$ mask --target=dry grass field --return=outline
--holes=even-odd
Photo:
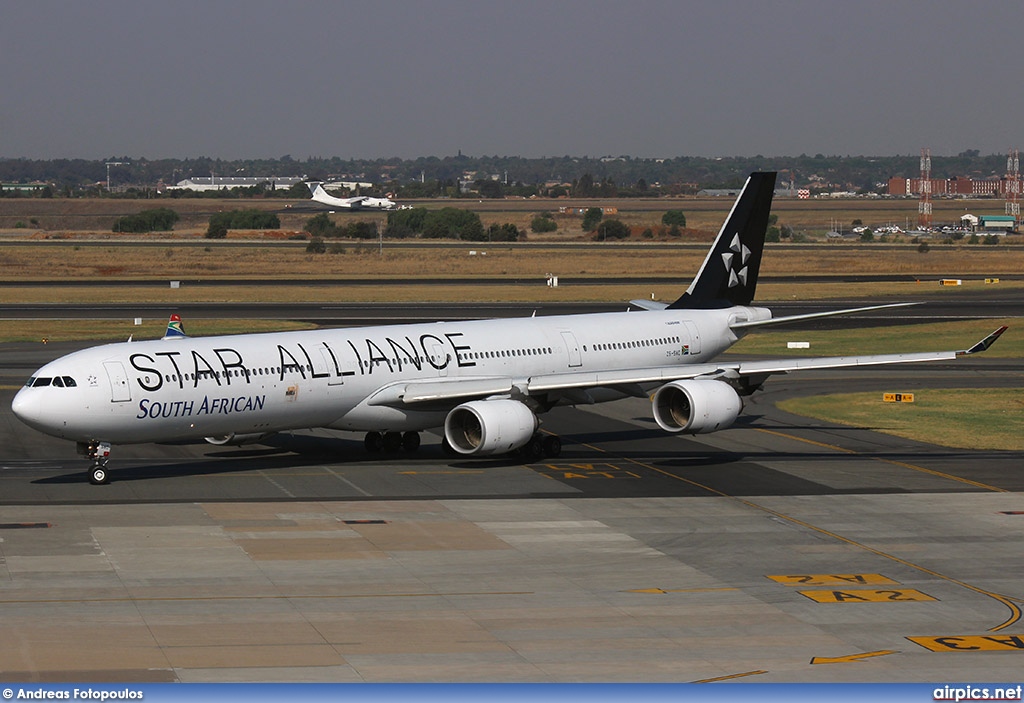
[[[442,300],[608,301],[644,297],[672,298],[700,267],[710,240],[733,203],[731,197],[596,201],[485,200],[427,201],[424,207],[462,206],[477,210],[486,224],[512,221],[525,228],[536,211],[608,205],[634,229],[633,243],[650,241],[638,236],[638,228],[659,226],[662,214],[669,208],[683,209],[691,226],[684,237],[669,240],[678,246],[648,248],[587,241],[576,215],[556,214],[560,230],[543,238],[530,234],[531,248],[512,244],[454,244],[445,248],[385,246],[381,254],[375,242],[337,242],[327,254],[308,254],[302,241],[273,247],[300,231],[312,212],[294,213],[304,202],[276,200],[82,200],[0,199],[0,283],[29,279],[53,280],[54,287],[0,287],[0,302],[38,302],[126,300],[173,301]],[[908,282],[872,286],[870,294],[899,295],[914,285],[932,285],[939,276],[972,280],[1016,274],[1024,268],[1024,246],[933,243],[926,254],[910,243],[896,247],[844,242],[822,242],[813,246],[769,245],[761,270],[767,276],[882,274],[905,276]],[[784,224],[825,230],[832,222],[901,223],[916,218],[916,200],[805,200],[778,198],[773,209]],[[282,212],[280,232],[231,232],[234,246],[203,245],[202,233],[212,212],[254,207]],[[160,241],[158,246],[130,246],[137,235],[115,235],[108,230],[115,217],[159,205],[177,210],[183,217],[175,231],[141,238]],[[132,280],[199,280],[280,279],[313,281],[407,279],[408,286],[264,286],[159,288],[129,285]],[[864,286],[837,284],[763,284],[758,298],[865,296]],[[935,202],[935,221],[953,220],[965,211],[993,212],[1001,201],[950,201]],[[674,282],[663,286],[587,284],[587,278],[662,277]],[[346,213],[331,216],[339,222],[352,218],[384,220],[386,213]],[[110,287],[61,287],[59,281],[110,281]],[[554,290],[543,286],[549,272],[573,283]],[[459,286],[461,278],[494,278],[494,286]],[[451,278],[451,286],[415,286],[420,278]],[[18,241],[18,246],[4,246],[3,241]]]
[[[576,278],[646,276],[678,276],[686,281],[698,268],[705,255],[704,246],[648,249],[624,248],[613,243],[529,249],[512,244],[460,246],[449,248],[385,248],[382,256],[375,245],[345,242],[338,253],[307,254],[303,246],[272,248],[258,245],[233,247],[174,246],[173,242],[161,247],[101,246],[0,246],[0,280],[35,279],[94,279],[251,278],[285,279],[380,278],[493,277],[497,279],[544,278],[547,273]],[[1010,275],[1022,271],[1023,247],[933,244],[928,253],[920,253],[913,245],[897,248],[850,243],[822,244],[810,248],[770,244],[762,264],[762,274],[795,276],[806,275],[897,274],[913,277]]]
[[[701,266],[704,250],[652,250],[616,249],[615,245],[550,249],[524,249],[506,245],[471,257],[466,249],[422,249],[386,251],[383,256],[368,248],[360,253],[349,246],[346,254],[308,254],[302,249],[172,247],[0,247],[0,303],[67,302],[99,303],[130,300],[142,302],[308,302],[499,301],[548,302],[624,301],[636,298],[674,299]],[[985,287],[984,278],[1011,274],[1022,270],[1024,250],[989,247],[935,247],[927,255],[911,250],[872,249],[855,245],[848,248],[824,245],[812,249],[777,246],[767,251],[762,269],[766,275],[836,275],[836,282],[762,282],[757,290],[759,301],[864,297],[906,297],[926,290],[949,295]],[[840,277],[852,273],[905,275],[908,280],[865,284],[844,282]],[[189,281],[229,281],[239,279],[288,279],[291,284],[192,285]],[[631,276],[665,277],[666,282],[599,284],[600,277],[627,278]],[[963,277],[964,286],[941,290],[936,280],[950,276]],[[2,285],[22,279],[53,281],[53,285],[37,286]],[[417,278],[450,278],[448,285],[416,284]],[[546,273],[558,275],[564,282],[557,288],[546,287]],[[109,280],[109,285],[60,285],[69,280],[87,280],[94,284]],[[373,285],[380,278],[407,280],[403,285]],[[488,285],[460,283],[464,278],[493,278]],[[331,284],[332,279],[365,280],[360,284]],[[186,280],[179,289],[171,289],[169,280]],[[1002,281],[1000,289],[1024,284],[1016,281]],[[143,281],[168,281],[168,285],[143,285]]]
[[[279,213],[282,237],[301,231],[306,221],[316,213],[307,209],[308,201],[274,199],[244,200],[191,199],[125,200],[8,199],[0,200],[0,232],[24,236],[49,237],[72,236],[86,231],[93,236],[112,237],[111,226],[118,217],[157,207],[167,207],[179,213],[180,219],[172,236],[196,237],[206,230],[210,216],[217,212],[252,208]],[[560,241],[584,239],[579,215],[558,213],[560,208],[575,209],[594,207],[616,208],[615,216],[633,228],[636,239],[646,227],[657,229],[666,210],[679,209],[686,214],[689,228],[707,233],[717,231],[732,205],[733,198],[684,196],[676,198],[594,200],[538,199],[477,200],[473,199],[406,201],[402,203],[433,209],[444,207],[466,208],[478,212],[485,225],[511,223],[527,231],[535,213],[552,212],[559,226],[557,233],[530,236],[533,240]],[[837,224],[848,232],[855,219],[874,227],[893,223],[905,229],[916,224],[918,205],[915,199],[834,199],[820,198],[805,200],[779,196],[772,206],[781,223],[809,236],[820,236]],[[990,199],[973,200],[937,200],[932,203],[935,223],[955,223],[964,214],[1003,214],[1003,201]],[[386,213],[361,212],[332,215],[336,220],[355,219],[378,222],[386,220]]]

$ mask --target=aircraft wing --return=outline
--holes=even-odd
[[[1006,329],[1004,325],[968,349],[932,352],[763,360],[694,364],[590,372],[585,370],[536,376],[518,381],[510,377],[498,377],[402,382],[382,388],[367,401],[371,405],[396,405],[429,402],[465,400],[518,392],[530,395],[553,391],[594,388],[619,388],[641,384],[655,384],[687,379],[701,378],[725,380],[759,376],[758,384],[769,375],[804,370],[941,361],[986,351]]]
[[[903,302],[827,311],[821,312],[770,318],[762,320],[746,321],[737,321],[730,324],[733,329],[753,328],[768,325],[780,324],[817,318],[844,315],[877,310],[919,305],[921,303],[911,302]],[[644,310],[663,310],[668,308],[669,304],[659,301],[640,299],[629,300],[631,305]]]
[[[513,388],[513,380],[509,377],[485,377],[483,378],[454,378],[443,380],[399,382],[385,386],[377,391],[368,398],[367,404],[373,406],[409,404],[432,401],[450,401],[491,396],[510,393]]]
[[[778,317],[761,320],[731,322],[730,327],[734,329],[754,328],[764,326],[818,318],[844,315],[884,309],[913,306],[921,304],[914,302],[903,302],[852,308]],[[632,301],[634,305],[638,301]]]

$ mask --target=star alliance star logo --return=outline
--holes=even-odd
[[[722,254],[723,261],[729,276],[728,287],[733,288],[738,286],[747,284],[748,268],[746,265],[751,255],[749,248],[742,244],[737,233],[733,239],[729,247],[730,251]],[[737,254],[739,259],[737,262]],[[736,265],[734,268],[734,261]]]

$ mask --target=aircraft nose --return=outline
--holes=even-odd
[[[38,393],[34,393],[29,389],[23,388],[16,395],[12,402],[12,411],[16,417],[26,424],[33,427],[38,427],[41,419],[41,401]]]

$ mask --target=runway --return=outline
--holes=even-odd
[[[188,319],[270,319],[303,321],[332,326],[346,326],[519,317],[638,310],[625,301],[610,303],[562,302],[531,303],[511,302],[489,303],[403,303],[399,308],[393,303],[353,303],[341,301],[316,303],[145,303],[71,304],[29,303],[0,305],[0,320],[59,319],[129,320],[137,318],[166,320],[171,313],[181,314],[187,326]],[[912,306],[786,324],[788,329],[822,329],[936,322],[968,319],[1024,317],[1024,289],[1004,289],[997,298],[989,292],[958,292],[952,297],[941,292],[923,293],[901,301],[916,303]],[[774,301],[762,304],[771,308],[776,316],[795,315],[889,303],[866,297],[809,302],[799,301]]]
[[[526,465],[502,460],[454,460],[440,452],[437,437],[427,434],[417,454],[368,455],[357,435],[313,430],[277,438],[270,446],[148,445],[115,447],[110,486],[89,486],[73,446],[25,429],[8,411],[15,386],[45,358],[68,350],[54,345],[3,345],[0,352],[0,668],[10,681],[1016,681],[1024,648],[1020,558],[1024,534],[1022,453],[951,450],[791,416],[774,409],[774,399],[855,384],[862,389],[981,385],[1021,386],[1017,365],[981,358],[948,365],[802,374],[772,379],[731,430],[695,438],[666,435],[655,426],[645,400],[552,411],[542,428],[561,435],[565,448],[559,460]]]

